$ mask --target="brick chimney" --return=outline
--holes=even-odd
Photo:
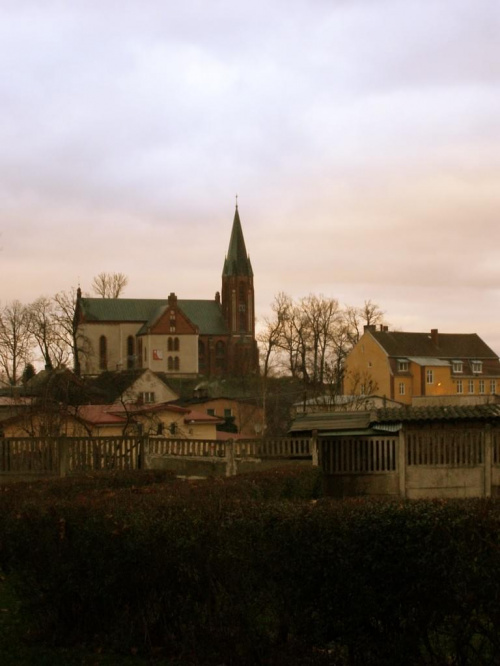
[[[431,329],[431,340],[434,345],[434,346],[438,347],[439,346],[439,342],[438,329]]]

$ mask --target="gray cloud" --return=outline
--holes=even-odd
[[[441,319],[462,330],[483,329],[500,343],[494,318],[498,305],[497,244],[500,115],[498,34],[500,11],[497,0],[333,1],[184,2],[87,0],[34,2],[4,1],[0,10],[0,55],[4,73],[0,79],[0,203],[2,214],[2,300],[34,298],[81,282],[87,289],[95,272],[117,269],[130,275],[130,296],[159,296],[173,290],[186,297],[211,296],[217,288],[229,236],[235,193],[239,193],[244,230],[256,273],[259,312],[264,314],[274,294],[285,288],[297,296],[321,289],[345,302],[377,299],[398,326],[416,328]]]

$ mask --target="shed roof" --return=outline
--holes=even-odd
[[[477,404],[475,405],[449,405],[413,407],[381,408],[370,411],[321,413],[305,414],[295,418],[289,432],[308,432],[316,430],[321,435],[372,434],[371,429],[393,431],[397,429],[390,425],[412,422],[463,421],[478,420],[487,421],[500,419],[500,404]]]
[[[500,418],[500,405],[496,404],[453,405],[434,405],[414,407],[410,406],[396,409],[389,408],[376,410],[374,421],[378,423],[432,421],[442,420],[446,421],[455,420],[475,420],[496,419]]]

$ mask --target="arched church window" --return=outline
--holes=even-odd
[[[203,342],[199,340],[198,345],[198,362],[199,370],[202,374],[205,371],[206,367],[205,346]]]
[[[102,371],[107,369],[107,341],[106,336],[102,335],[99,339],[99,367]]]
[[[223,341],[219,340],[216,344],[215,348],[216,364],[216,368],[222,371],[225,369],[226,361],[226,346]]]
[[[169,355],[167,365],[168,370],[173,370],[174,366],[173,357]]]
[[[173,351],[173,338],[169,336],[167,344],[168,350],[169,351]]]
[[[133,369],[135,364],[135,341],[133,336],[128,336],[127,341],[127,369]]]
[[[179,339],[180,338],[176,337],[174,339],[174,351],[179,351]]]
[[[178,371],[180,368],[180,361],[178,356],[177,356],[175,357],[174,358],[174,370]]]

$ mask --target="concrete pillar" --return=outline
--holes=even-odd
[[[69,442],[65,437],[60,437],[57,441],[58,454],[59,464],[59,477],[65,477],[68,471],[69,457]]]
[[[312,467],[318,467],[319,463],[318,439],[317,434],[317,430],[313,430],[310,444],[312,459]]]
[[[406,462],[407,458],[406,451],[406,441],[403,428],[399,431],[398,446],[398,464],[399,486],[399,490],[401,498],[406,498],[407,494],[406,487]]]
[[[493,439],[490,424],[486,424],[484,432],[484,497],[491,497],[492,475],[492,451]]]
[[[234,440],[226,440],[225,447],[225,451],[226,469],[225,474],[227,477],[237,475],[237,467],[234,452]]]

